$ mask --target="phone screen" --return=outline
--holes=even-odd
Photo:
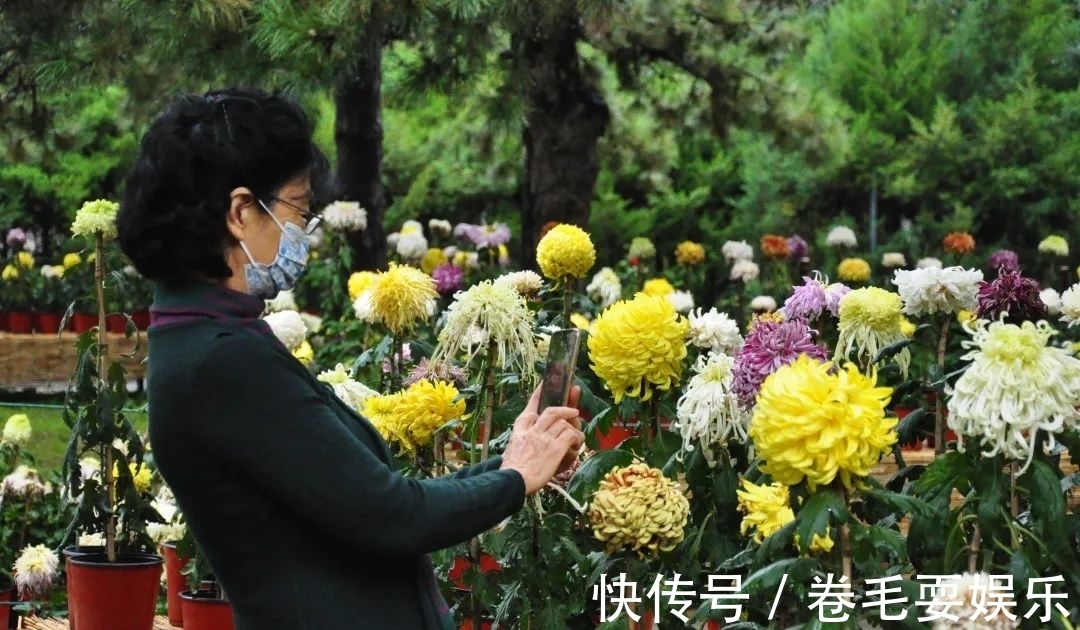
[[[578,329],[563,329],[552,334],[550,341],[541,395],[541,399],[538,412],[550,406],[565,406],[568,402],[570,390],[573,384],[575,367],[581,339],[582,331]]]

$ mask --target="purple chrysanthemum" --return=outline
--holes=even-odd
[[[804,284],[800,286],[794,287],[792,295],[785,302],[783,308],[785,317],[789,319],[795,319],[814,320],[821,316],[827,306],[826,297],[826,285],[819,279],[803,276]]]
[[[463,368],[445,363],[431,363],[427,357],[423,357],[418,364],[403,381],[403,385],[407,387],[423,380],[451,382],[459,387],[464,387],[468,382],[468,374]]]
[[[992,270],[996,272],[1004,271],[1011,272],[1018,272],[1020,269],[1018,256],[1016,252],[1006,249],[1002,249],[993,253],[989,258],[989,264]]]
[[[436,289],[438,293],[444,297],[451,296],[462,287],[464,276],[464,270],[450,263],[444,263],[435,268],[432,273],[432,277],[436,284]]]
[[[479,248],[489,247],[494,248],[507,244],[511,238],[510,227],[503,223],[485,224],[478,225],[474,224],[460,223],[454,229],[454,235],[466,239]]]
[[[813,342],[813,331],[803,319],[789,319],[782,322],[759,320],[747,335],[744,344],[736,356],[732,389],[743,409],[748,410],[754,406],[757,395],[764,380],[781,366],[794,362],[800,355],[805,354],[814,359],[825,361],[827,357],[827,349]]]
[[[1019,271],[1002,271],[993,282],[980,282],[977,298],[978,306],[976,313],[977,317],[995,321],[1004,315],[1006,323],[1019,324],[1025,321],[1037,321],[1046,317],[1048,313],[1046,305],[1040,297],[1040,285],[1037,281],[1020,275]]]
[[[793,261],[800,261],[805,258],[808,252],[808,245],[807,241],[797,234],[787,238],[788,254],[789,259]]]
[[[842,298],[853,290],[843,283],[833,283],[826,286],[825,290],[826,302],[826,308],[834,317],[838,317],[839,305]]]
[[[7,246],[11,248],[21,248],[26,243],[27,235],[25,231],[21,228],[15,227],[7,231],[6,238]]]

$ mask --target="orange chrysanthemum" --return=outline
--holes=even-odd
[[[952,232],[945,236],[943,240],[943,248],[948,252],[961,255],[972,252],[975,248],[975,240],[968,232]]]
[[[789,254],[787,239],[783,236],[772,234],[766,234],[761,239],[761,249],[763,254],[769,258],[786,258]]]

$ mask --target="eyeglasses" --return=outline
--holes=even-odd
[[[270,197],[270,201],[278,202],[294,209],[305,219],[306,223],[304,230],[306,235],[311,235],[317,230],[323,219],[321,215],[315,214],[301,207],[277,197]],[[268,204],[260,202],[262,206],[268,213],[270,212]]]

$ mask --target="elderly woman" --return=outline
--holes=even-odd
[[[312,123],[301,109],[287,98],[249,90],[232,90],[179,99],[148,129],[126,188],[118,220],[120,245],[141,274],[157,282],[149,344],[148,386],[151,441],[161,473],[174,492],[190,528],[230,598],[238,630],[407,630],[449,630],[453,625],[427,553],[465,541],[506,519],[565,466],[583,442],[576,408],[552,407],[537,415],[537,394],[517,419],[505,454],[443,478],[417,480],[396,473],[388,447],[374,428],[313,377],[272,334],[260,317],[266,299],[292,287],[305,266],[309,233],[313,230],[312,185],[325,161],[312,141]]]

